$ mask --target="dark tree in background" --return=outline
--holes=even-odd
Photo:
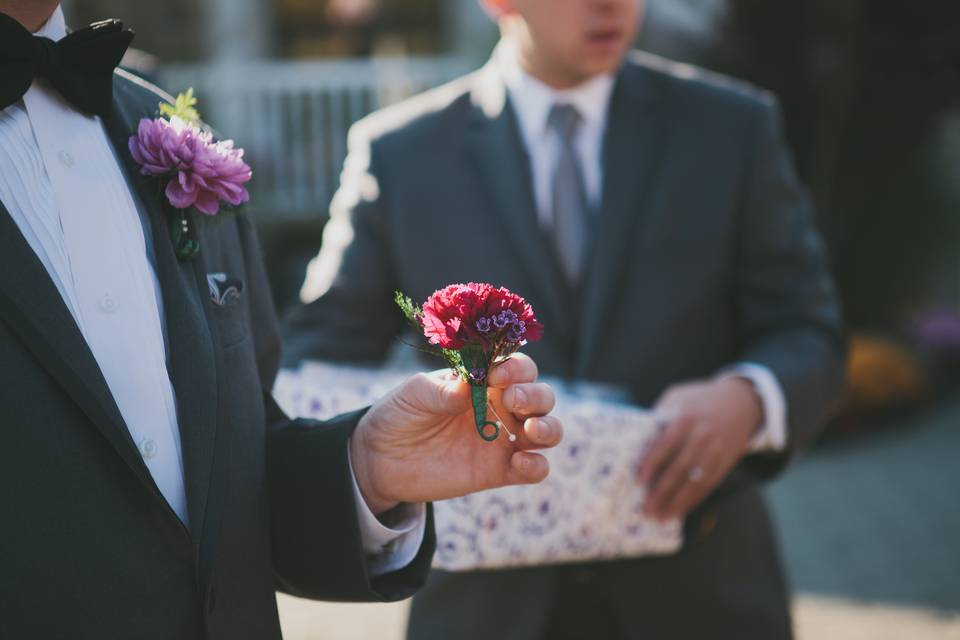
[[[393,49],[392,54],[434,54],[444,46],[443,19],[443,0],[276,0],[277,38],[280,55],[295,57],[363,57]]]
[[[881,0],[729,0],[729,10],[715,49],[707,55],[706,64],[775,91],[785,110],[787,133],[796,154],[799,170],[817,202],[820,225],[827,237],[851,329],[886,330],[899,326],[913,311],[935,303],[957,303],[958,245],[960,168],[946,161],[945,125],[960,118],[960,3],[955,0],[919,0],[912,2]]]
[[[75,28],[100,20],[113,17],[120,19],[137,33],[134,43],[135,47],[161,59],[164,63],[190,61],[206,54],[204,39],[205,32],[203,22],[206,16],[204,3],[193,0],[166,0],[162,2],[131,2],[127,0],[66,0],[63,4],[68,24]]]

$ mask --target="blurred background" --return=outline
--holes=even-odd
[[[960,4],[954,0],[911,2],[879,0],[651,0],[638,47],[739,77],[776,92],[782,101],[799,171],[817,203],[819,224],[829,244],[852,335],[848,399],[818,448],[769,489],[795,590],[798,633],[801,639],[960,638],[960,464],[960,270]],[[147,3],[121,0],[64,0],[69,22],[76,25],[107,17],[120,17],[139,33],[125,64],[175,92],[195,87],[205,119],[244,146],[255,172],[250,209],[260,229],[279,310],[294,303],[306,263],[319,247],[327,206],[337,183],[349,125],[368,112],[481,66],[496,40],[496,30],[474,0],[171,0]],[[400,638],[405,606],[323,605],[281,598],[281,616],[289,639]]]

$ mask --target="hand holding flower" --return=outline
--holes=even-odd
[[[547,415],[553,408],[555,398],[550,386],[536,382],[537,370],[533,361],[525,355],[517,354],[489,373],[490,402],[504,421],[504,426],[519,435],[515,443],[502,439],[487,443],[476,436],[472,414],[471,385],[446,370],[414,376],[372,407],[360,422],[351,441],[351,455],[356,476],[363,496],[374,513],[381,513],[401,502],[420,502],[451,498],[500,486],[541,482],[549,472],[548,460],[530,450],[555,446],[562,438],[562,425],[557,418]]]
[[[410,322],[424,334],[431,346],[424,350],[444,358],[455,374],[470,385],[477,431],[484,440],[495,441],[504,425],[496,409],[489,405],[487,394],[488,376],[529,340],[537,340],[542,336],[543,325],[536,320],[531,306],[521,297],[504,288],[495,288],[487,283],[452,284],[436,292],[419,308],[407,297],[397,291],[396,302]],[[492,409],[497,421],[487,421],[487,406]],[[514,441],[516,436],[507,428],[510,441]]]

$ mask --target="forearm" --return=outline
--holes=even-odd
[[[268,487],[271,506],[271,525],[275,576],[280,589],[299,596],[322,599],[377,600],[367,573],[352,490],[347,444],[360,415],[354,414],[323,424],[311,421],[290,421],[274,424],[267,442]]]
[[[358,502],[348,452],[350,439],[363,411],[345,415],[325,423],[304,420],[283,422],[273,427],[268,442],[268,471],[275,575],[279,589],[299,596],[327,600],[362,601],[388,601],[408,597],[423,585],[434,545],[429,513],[421,545],[411,561],[407,558],[399,564],[389,562],[387,555],[366,548],[361,516],[362,502]]]
[[[293,366],[307,359],[358,362],[380,362],[385,358],[390,346],[403,326],[402,316],[392,300],[397,286],[397,266],[387,221],[383,177],[374,166],[375,153],[361,136],[351,134],[351,152],[346,159],[340,187],[331,204],[330,219],[325,228],[320,252],[309,264],[301,292],[302,305],[291,312],[284,322],[285,366]],[[380,185],[376,190],[368,189],[369,184]]]
[[[397,311],[382,304],[392,300],[392,292],[385,289],[367,299],[370,292],[365,283],[354,283],[330,290],[318,299],[295,308],[284,319],[284,366],[293,367],[306,360],[358,363],[381,363],[401,328],[395,317]]]
[[[341,416],[328,422],[288,419],[269,393],[278,370],[280,348],[276,321],[269,286],[260,256],[255,231],[244,217],[238,227],[245,251],[251,306],[251,320],[266,414],[267,488],[269,493],[274,569],[278,588],[300,596],[338,600],[379,601],[408,597],[423,584],[434,546],[432,529],[429,523],[418,556],[402,570],[383,575],[372,575],[383,568],[383,555],[368,552],[359,519],[357,502],[348,452],[349,440],[363,412]]]
[[[737,360],[762,365],[774,375],[783,392],[786,411],[786,445],[783,453],[751,457],[747,464],[765,476],[779,471],[790,457],[808,447],[815,440],[842,393],[845,350],[841,312],[824,244],[817,230],[811,200],[797,178],[783,134],[779,107],[774,102],[763,107],[755,119],[756,143],[751,149],[746,180],[735,272],[741,348]]]
[[[791,457],[810,447],[819,435],[842,396],[844,387],[845,348],[841,337],[832,332],[825,333],[806,327],[778,332],[751,344],[744,353],[744,359],[765,366],[775,375],[783,390],[786,408],[787,437],[785,455]]]

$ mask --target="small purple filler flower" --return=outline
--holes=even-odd
[[[487,373],[485,369],[481,368],[473,368],[469,373],[470,377],[473,382],[482,382],[486,377]]]
[[[480,317],[476,322],[476,327],[479,332],[483,334],[489,333],[492,327],[490,318],[486,317]]]
[[[518,317],[516,313],[508,309],[493,317],[493,324],[498,329],[502,329],[517,321]]]
[[[175,208],[184,209],[193,206],[204,215],[213,216],[220,212],[221,201],[237,206],[249,200],[249,193],[243,185],[252,178],[251,168],[243,161],[243,150],[234,148],[232,140],[213,142],[211,134],[189,124],[174,116],[168,121],[162,118],[141,120],[136,135],[129,139],[129,150],[145,176],[171,177],[164,193]]]

